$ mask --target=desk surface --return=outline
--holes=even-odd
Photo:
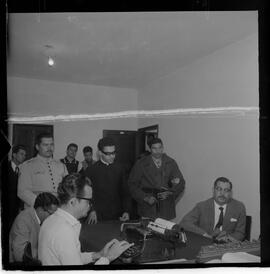
[[[108,222],[100,223],[93,225],[82,225],[80,237],[82,252],[91,251],[98,251],[102,249],[106,243],[115,238],[121,240],[120,229],[120,225],[122,224],[118,221],[114,221],[112,222]],[[185,247],[177,248],[175,254],[175,259],[179,259],[183,258],[189,260],[195,259],[202,245],[208,245],[212,243],[211,239],[206,238],[202,236],[190,232],[186,232],[187,237],[188,241]]]

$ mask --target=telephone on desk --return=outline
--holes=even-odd
[[[159,218],[154,221],[148,218],[145,218],[140,221],[135,223],[122,223],[120,230],[123,238],[129,242],[135,244],[131,248],[124,252],[120,257],[121,261],[128,263],[133,262],[137,263],[150,262],[162,260],[169,260],[174,258],[175,254],[175,248],[181,246],[185,246],[187,239],[185,232],[181,229],[175,223]]]

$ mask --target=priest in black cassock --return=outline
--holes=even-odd
[[[126,221],[130,219],[131,201],[131,196],[130,196],[127,184],[127,175],[122,165],[116,162],[115,163],[116,147],[114,140],[108,137],[101,138],[98,143],[98,147],[100,158],[95,164],[88,167],[83,173],[92,181],[93,197],[93,206],[94,210],[90,212],[88,219],[88,223],[96,223],[97,221],[116,220]]]

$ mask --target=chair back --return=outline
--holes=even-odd
[[[246,240],[250,241],[251,227],[252,221],[252,217],[247,215],[246,218],[246,223],[245,232],[245,236],[244,240]]]
[[[28,242],[25,247],[24,249],[23,260],[23,264],[25,265],[29,265],[36,266],[41,265],[41,262],[37,259],[33,258],[32,253],[31,244],[32,243]]]

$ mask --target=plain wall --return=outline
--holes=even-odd
[[[252,238],[257,238],[260,233],[259,151],[259,123],[257,115],[236,116],[230,115],[209,115],[194,115],[149,119],[140,119],[138,125],[141,127],[159,124],[159,136],[163,139],[166,153],[177,161],[186,181],[186,187],[184,195],[177,205],[177,214],[176,221],[180,221],[185,214],[194,207],[196,203],[212,196],[212,186],[215,179],[221,176],[229,177],[233,184],[233,196],[246,204],[247,214],[252,216]],[[257,35],[253,35],[246,39],[230,45],[198,60],[174,73],[160,79],[152,83],[141,92],[139,98],[139,105],[141,109],[153,109],[222,107],[235,106],[253,106],[258,107],[258,58]]]
[[[129,89],[68,83],[13,77],[8,77],[8,112],[13,115],[21,116],[57,115],[84,114],[107,113],[129,110],[137,110],[137,91],[133,89]],[[95,155],[98,140],[102,137],[102,133],[103,129],[123,130],[137,130],[137,118],[116,118],[92,121],[94,120],[82,121],[66,121],[46,123],[54,126],[55,150],[54,157],[58,159],[64,157],[67,145],[72,142],[78,143],[79,149],[76,159],[83,160],[82,148],[86,145],[92,146]],[[12,144],[12,125],[8,126],[10,130],[9,139]]]

